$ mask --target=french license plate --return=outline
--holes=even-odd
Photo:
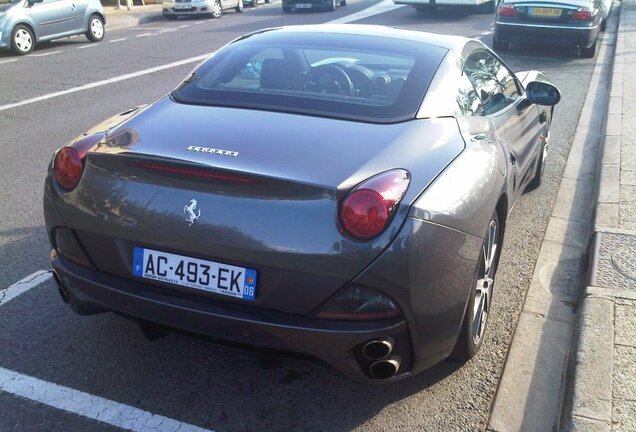
[[[140,277],[206,291],[251,301],[255,300],[257,274],[254,269],[244,268],[216,262],[198,259],[135,246],[133,256],[133,275]]]
[[[557,17],[561,16],[561,9],[552,8],[532,7],[529,12],[530,16],[549,17]]]
[[[189,4],[175,4],[174,8],[177,9],[191,9],[191,5]]]
[[[300,9],[307,9],[312,8],[312,4],[297,4],[296,3],[295,8]]]

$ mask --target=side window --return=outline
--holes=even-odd
[[[468,116],[479,116],[483,115],[483,111],[480,98],[471,82],[465,73],[460,78],[456,97],[457,109],[457,115]]]
[[[489,115],[497,112],[505,108],[516,101],[520,94],[516,80],[509,70],[494,56],[483,49],[472,54],[465,62],[464,71],[475,88],[481,100],[484,114]]]

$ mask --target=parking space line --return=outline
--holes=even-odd
[[[152,35],[155,34],[151,32],[149,33],[145,33],[137,35],[136,37],[147,37]]]
[[[201,55],[174,62],[122,75],[112,78],[94,82],[60,91],[4,105],[0,105],[0,111],[3,111],[22,106],[50,99],[57,97],[82,91],[138,77],[187,64],[201,61],[209,57],[210,53]]]
[[[1,59],[0,64],[4,64],[8,63],[15,62],[18,60],[16,59],[8,59],[6,60],[2,60]]]
[[[39,403],[103,423],[136,432],[212,432],[207,429],[159,415],[127,405],[32,377],[0,367],[0,390]]]
[[[490,34],[493,32],[491,31],[485,31],[479,34],[482,36],[485,36]]]
[[[61,51],[53,51],[51,52],[44,53],[38,54],[31,54],[30,57],[42,57],[57,54],[63,52]]]
[[[325,24],[341,24],[348,23],[384,13],[400,8],[404,7],[406,5],[397,5],[393,3],[393,0],[384,0],[375,5],[352,14],[347,15],[343,17],[326,22]]]
[[[52,277],[51,271],[40,270],[24,278],[5,289],[0,290],[0,307],[13,299],[40,284],[46,281]]]
[[[114,43],[124,41],[128,39],[126,38],[121,38],[119,39],[115,39],[108,42],[110,43]]]
[[[84,49],[89,48],[96,47],[99,45],[92,43],[88,43],[90,44],[83,45],[76,48],[77,49]]]

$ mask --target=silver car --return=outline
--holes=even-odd
[[[91,42],[98,42],[102,40],[105,34],[105,13],[99,0],[0,0],[0,49],[11,48],[17,55],[26,55],[32,51],[37,43],[84,33]]]
[[[162,4],[163,14],[167,19],[175,19],[179,16],[208,15],[214,18],[220,18],[224,10],[233,8],[238,13],[243,12],[244,7],[243,0],[164,0]]]

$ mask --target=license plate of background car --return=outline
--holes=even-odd
[[[189,4],[175,4],[174,8],[177,9],[191,9],[191,5]]]
[[[312,4],[299,4],[295,5],[295,8],[299,9],[312,8]]]
[[[529,12],[530,16],[545,17],[560,17],[561,15],[561,9],[552,8],[532,7]]]
[[[257,272],[253,269],[245,268],[149,249],[139,247],[135,247],[133,254],[133,265],[132,269],[135,276],[187,287],[251,301],[255,299]]]

